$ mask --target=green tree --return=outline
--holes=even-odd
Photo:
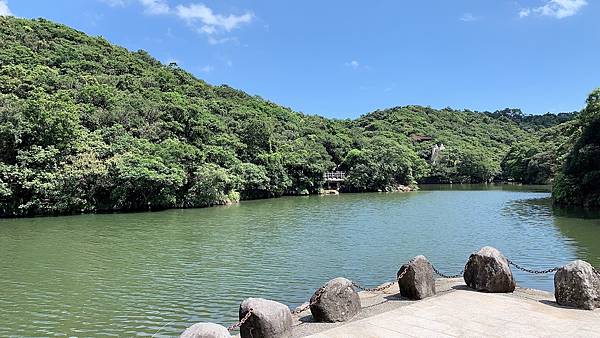
[[[600,89],[597,89],[591,93],[587,101],[587,105],[580,117],[583,128],[581,135],[567,157],[564,167],[553,189],[553,193],[554,201],[560,205],[575,205],[595,208],[600,207],[600,133],[598,133],[600,126]]]

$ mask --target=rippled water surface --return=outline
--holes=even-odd
[[[122,336],[145,335],[176,335],[195,321],[211,321],[227,325],[235,321],[240,300],[252,296],[266,297],[294,306],[304,302],[316,288],[333,277],[344,276],[370,286],[393,279],[400,265],[415,255],[424,254],[443,272],[454,274],[460,271],[471,252],[485,245],[495,246],[515,262],[530,268],[549,268],[579,258],[600,266],[600,218],[599,214],[553,210],[549,201],[549,193],[542,188],[503,186],[429,186],[418,192],[402,194],[346,194],[322,197],[297,197],[245,202],[229,207],[128,214],[91,215],[64,217],[0,220],[0,336]],[[518,285],[553,291],[552,275],[531,275],[515,272]]]

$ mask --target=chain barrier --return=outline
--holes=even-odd
[[[373,288],[367,288],[353,281],[352,280],[352,285],[358,289],[369,292],[380,292],[390,288],[402,279],[409,269],[404,269],[400,275],[393,281],[386,283],[381,286]],[[561,267],[556,267],[544,270],[536,270],[525,268],[507,258],[508,264],[524,272],[535,274],[545,274],[558,271]],[[312,302],[307,302],[291,311],[294,316],[305,311],[318,302],[323,291],[323,287],[317,291],[317,295]],[[435,266],[431,265],[435,274],[446,279],[451,279],[463,277],[464,273],[464,268],[459,274],[453,275],[447,275],[438,270]],[[593,272],[600,277],[600,273],[596,268],[592,267]],[[408,266],[412,261],[407,262]]]
[[[391,287],[401,280],[407,272],[409,268],[405,268],[400,275],[398,275],[396,279],[381,286],[373,288],[367,288],[353,281],[352,284],[357,288],[363,291],[372,292],[378,292],[383,291],[390,288]],[[405,264],[408,265],[413,261],[412,259]]]
[[[369,292],[378,292],[383,291],[393,286],[394,284],[394,282],[389,282],[379,287],[372,288],[368,288],[361,285],[355,282],[352,282],[352,285],[358,289]],[[397,278],[400,279],[401,277]]]
[[[314,300],[307,302],[306,303],[291,311],[292,315],[296,315],[303,312],[308,309],[313,305],[317,303],[319,300],[324,291],[324,287],[321,287],[316,293]]]
[[[380,292],[389,289],[403,278],[408,271],[408,269],[404,269],[400,275],[393,281],[386,283],[381,286],[373,288],[368,288],[361,285],[356,282],[352,281],[353,286],[360,290],[370,292]],[[507,258],[508,264],[524,272],[535,274],[545,274],[558,271],[560,267],[556,267],[544,270],[536,270],[525,268]],[[305,311],[318,302],[324,290],[323,287],[317,291],[316,296],[313,300],[305,303],[290,312],[294,315],[296,315]],[[438,270],[435,266],[431,265],[435,274],[446,279],[451,279],[463,277],[464,273],[464,268],[459,274],[453,275],[447,275]],[[229,331],[239,328],[251,316],[251,309],[240,322],[233,325],[228,328]],[[600,272],[592,266],[592,271],[600,277]],[[406,263],[406,265],[410,264],[413,261],[411,260]]]
[[[293,315],[296,315],[301,313],[305,311],[310,308],[311,305],[315,303],[314,302],[312,303],[307,302],[302,305],[291,311],[292,316]]]
[[[352,285],[358,289],[369,292],[380,292],[388,289],[401,280],[408,271],[408,267],[402,271],[402,272],[395,280],[374,288],[369,288],[362,286],[352,280]],[[316,293],[314,300],[307,302],[291,311],[292,315],[296,315],[305,311],[318,302],[324,290],[322,286]],[[556,267],[544,270],[536,270],[525,268],[519,265],[507,258],[508,264],[524,272],[535,274],[545,274],[558,271],[561,267]],[[232,331],[239,329],[253,314],[253,309],[249,309],[245,316],[238,322],[228,327],[227,330]],[[463,269],[458,275],[447,275],[440,272],[435,266],[431,265],[435,274],[443,278],[450,279],[463,277],[464,273]],[[593,272],[600,277],[600,273],[596,268],[592,267]],[[408,265],[414,260],[410,260],[405,264]]]
[[[228,327],[227,330],[231,332],[232,331],[238,329],[250,318],[253,313],[253,309],[249,309],[249,310],[243,318],[238,322]]]
[[[451,279],[463,277],[464,274],[464,270],[460,270],[462,271],[458,274],[454,275],[446,275],[440,272],[436,267],[432,265],[433,271],[439,276],[446,279]]]
[[[558,271],[561,267],[556,267],[544,270],[536,270],[525,268],[515,263],[509,259],[507,258],[508,263],[519,270],[529,273],[534,274],[545,274],[554,272]]]

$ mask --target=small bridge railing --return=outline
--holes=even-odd
[[[336,171],[334,172],[328,172],[324,173],[324,177],[325,181],[344,181],[346,176],[346,173],[342,171]]]

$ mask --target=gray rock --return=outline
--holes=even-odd
[[[420,255],[412,259],[409,263],[402,266],[397,274],[398,278],[404,272],[403,276],[398,282],[401,296],[417,300],[423,299],[432,296],[436,294],[434,274],[434,271],[432,266],[425,256]]]
[[[248,298],[241,303],[239,310],[239,318],[242,319],[251,308],[253,313],[249,318],[240,328],[241,338],[284,338],[291,337],[292,323],[292,317],[290,309],[286,305],[273,301],[260,298]]]
[[[188,328],[181,334],[180,338],[230,338],[231,336],[228,330],[224,327],[220,325],[212,323],[198,323],[193,325]]]
[[[514,292],[516,285],[512,273],[507,260],[498,250],[492,247],[485,247],[470,255],[464,271],[464,279],[467,285],[471,288],[480,291],[495,293]]]
[[[318,322],[342,322],[350,319],[360,312],[361,308],[361,304],[358,294],[354,289],[351,281],[345,278],[340,277],[329,281],[313,294],[310,300],[310,308],[313,318]]]
[[[555,295],[557,303],[561,305],[574,307],[582,309],[592,310],[600,307],[600,277],[594,273],[592,266],[587,262],[580,260],[576,260],[560,268],[556,273],[554,277]]]

